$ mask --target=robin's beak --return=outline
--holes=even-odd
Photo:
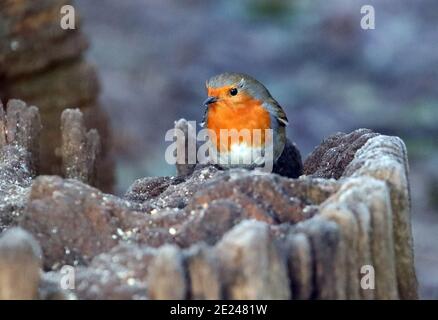
[[[209,105],[218,101],[219,100],[215,97],[209,97],[204,101],[203,105],[206,107],[208,107],[208,105]]]

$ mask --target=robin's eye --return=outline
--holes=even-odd
[[[230,94],[233,96],[237,95],[238,91],[236,88],[232,88],[231,90],[230,88]]]

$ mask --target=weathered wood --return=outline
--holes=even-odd
[[[333,162],[333,168],[324,167],[320,174],[343,174],[338,180],[304,176],[294,181],[274,174],[261,174],[239,169],[222,171],[212,166],[195,168],[192,174],[175,177],[141,179],[135,183],[124,199],[106,194],[79,181],[91,182],[99,148],[99,136],[95,130],[86,131],[82,113],[77,110],[65,110],[62,119],[63,146],[62,150],[66,176],[77,180],[43,176],[32,181],[29,168],[29,149],[35,147],[38,111],[19,101],[11,101],[0,119],[5,144],[0,149],[0,192],[6,196],[0,198],[0,228],[7,229],[18,223],[39,240],[44,253],[44,268],[55,270],[66,263],[79,265],[77,298],[228,299],[394,299],[417,298],[409,218],[409,190],[407,182],[407,161],[402,142],[397,138],[375,135],[365,130],[347,136],[356,140],[355,146],[362,144],[349,164],[344,163],[351,155],[336,155],[343,163]],[[55,272],[49,277],[44,275],[39,296],[45,298],[68,298],[68,294],[53,289],[53,281],[59,274]],[[374,271],[374,289],[363,286],[363,266],[371,266]],[[340,148],[346,152],[350,153],[350,148]]]
[[[66,178],[73,178],[92,185],[95,181],[96,165],[100,151],[100,137],[96,130],[91,130],[87,133],[85,126],[83,116],[79,109],[67,109],[62,113],[61,120],[62,144],[62,155],[63,171]]]
[[[29,167],[34,175],[39,171],[40,156],[40,140],[41,122],[38,109],[34,106],[28,107],[23,101],[17,100],[11,100],[7,103],[6,122],[6,137],[7,143],[23,147],[25,149],[29,152]]]
[[[342,248],[340,249],[344,252],[345,276],[345,286],[346,299],[359,299],[359,283],[358,274],[360,267],[358,264],[358,251],[357,242],[358,228],[356,220],[352,212],[342,203],[335,203],[328,201],[322,204],[321,215],[328,219],[337,223],[339,227]]]
[[[7,136],[7,130],[6,128],[7,126],[5,113],[1,99],[0,101],[0,148],[4,147],[7,143],[6,134]]]
[[[406,149],[405,145],[399,137],[378,136],[369,140],[356,154],[354,159],[348,166],[344,175],[356,177],[363,176],[370,176],[386,182],[386,184],[389,188],[390,199],[393,216],[392,218],[394,237],[394,241],[397,275],[398,291],[402,299],[414,299],[418,298],[417,281],[414,267],[413,244],[410,208],[410,188],[408,178],[408,162]]]
[[[291,295],[287,273],[286,259],[279,251],[269,233],[268,225],[262,222],[250,221],[244,221],[225,234],[222,240],[218,243],[216,248],[221,272],[221,278],[223,282],[225,299],[290,299]]]
[[[181,119],[175,122],[175,133],[182,134],[182,137],[177,137],[177,150],[184,150],[184,154],[180,157],[177,157],[176,170],[177,168],[177,175],[182,176],[186,176],[192,174],[196,166],[196,157],[193,162],[195,163],[190,163],[190,151],[191,151],[193,157],[193,152],[196,153],[196,130],[186,119]],[[191,147],[190,142],[193,145]],[[193,150],[189,150],[192,148]]]
[[[306,300],[312,298],[313,286],[313,256],[311,244],[307,236],[303,233],[295,232],[291,232],[285,241],[285,249],[287,257],[289,278],[291,286],[292,295],[293,299],[300,300]]]
[[[161,247],[153,261],[149,269],[148,280],[148,294],[151,299],[162,300],[164,299],[169,300],[176,300],[185,299],[187,296],[187,282],[185,270],[183,266],[183,258],[179,249],[174,246],[166,245]]]
[[[210,248],[202,244],[199,246],[194,246],[187,252],[186,262],[190,284],[190,298],[196,300],[204,299],[213,300],[222,299],[222,285],[217,260]]]
[[[62,110],[72,107],[81,109],[84,113],[85,122],[92,128],[96,128],[101,134],[102,152],[96,172],[96,185],[107,192],[112,190],[114,174],[112,157],[109,151],[111,137],[108,117],[97,101],[100,89],[96,71],[84,58],[84,53],[88,47],[88,42],[81,28],[80,10],[75,10],[75,29],[64,29],[60,27],[61,9],[64,5],[75,5],[73,0],[40,0],[36,1],[20,0],[2,0],[0,6],[0,98],[4,100],[19,98],[30,105],[38,106],[43,127],[41,131],[42,146],[39,150],[41,160],[39,165],[40,173],[62,175],[61,157],[57,153],[61,147],[60,118]]]
[[[306,234],[309,238],[312,246],[313,258],[314,286],[311,299],[345,299],[347,296],[346,287],[346,277],[347,273],[345,259],[345,244],[340,234],[340,228],[336,223],[321,216],[316,216],[297,225],[297,230]]]
[[[38,299],[38,289],[40,281],[41,263],[41,250],[38,244],[32,236],[21,228],[14,228],[5,232],[0,238],[0,300],[21,300]]]

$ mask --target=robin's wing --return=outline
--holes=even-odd
[[[201,127],[204,127],[206,123],[208,110],[208,107],[206,107],[204,113],[202,120],[202,122],[200,124]]]
[[[281,126],[287,126],[289,122],[287,117],[283,109],[279,104],[277,101],[272,98],[271,98],[269,102],[270,107],[269,108],[270,113],[276,118]]]
[[[288,123],[288,119],[285,113],[281,107],[279,105],[278,107],[278,111],[276,116],[278,121],[279,121],[280,125],[285,126],[287,126],[289,122]]]

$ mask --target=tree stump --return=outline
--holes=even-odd
[[[38,151],[35,135],[27,135],[38,130],[38,109],[25,108],[25,103],[14,101],[9,103],[5,114],[0,114],[0,175],[8,178],[0,184],[0,219],[4,230],[18,225],[35,237],[42,250],[42,264],[44,271],[37,295],[41,298],[67,298],[72,294],[55,288],[63,265],[73,266],[76,274],[74,297],[81,299],[397,299],[417,299],[417,291],[410,221],[410,204],[406,150],[402,139],[377,134],[363,128],[348,134],[337,134],[323,141],[305,161],[304,175],[295,180],[276,174],[258,174],[253,171],[241,169],[223,170],[213,166],[196,166],[184,176],[141,178],[132,185],[124,198],[106,194],[89,184],[98,146],[96,133],[85,130],[81,113],[75,110],[65,111],[62,120],[64,163],[67,178],[44,176],[34,177],[31,173],[32,155]],[[20,239],[13,237],[7,241],[9,248],[19,248]],[[14,274],[0,269],[0,279],[10,279]],[[34,251],[26,251],[30,262]]]

